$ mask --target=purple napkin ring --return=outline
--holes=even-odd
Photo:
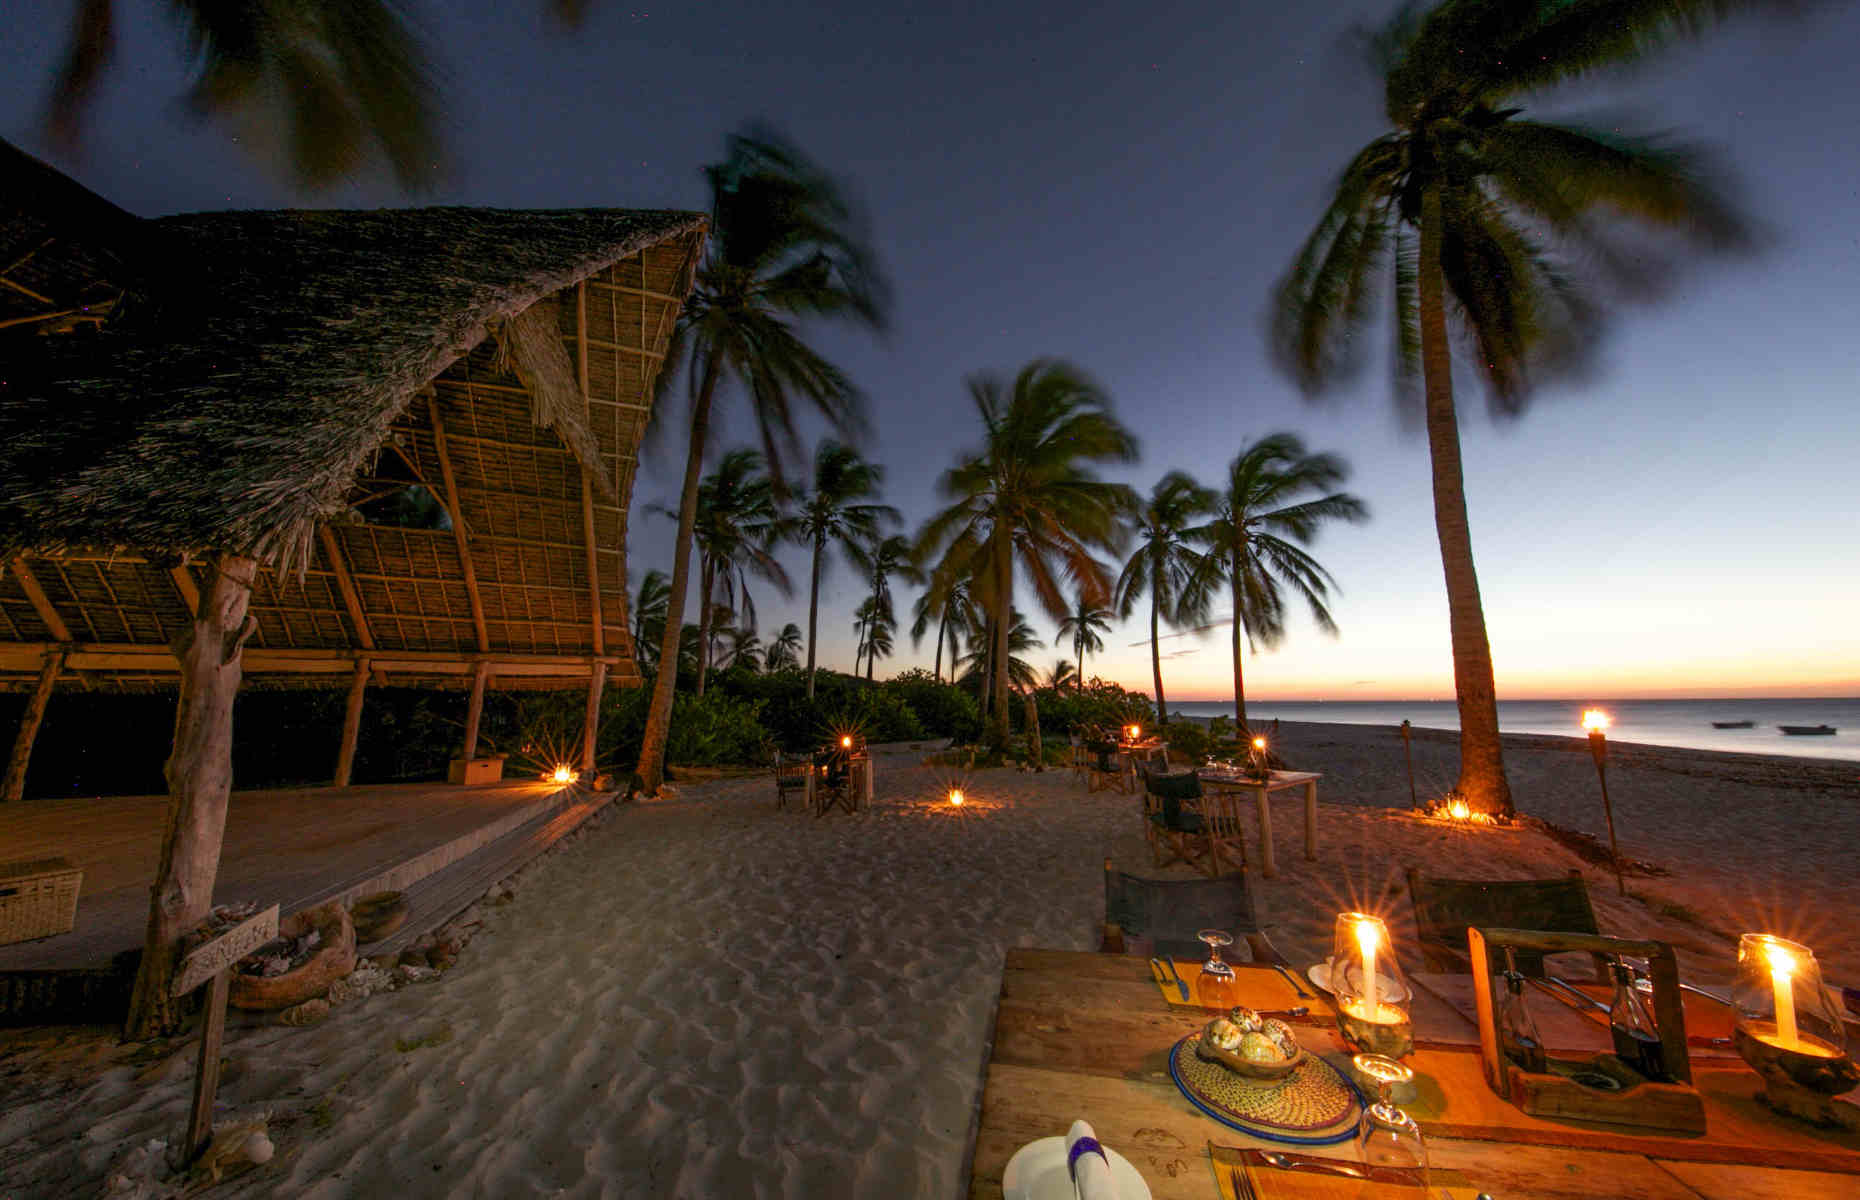
[[[1082,1137],[1073,1144],[1068,1154],[1068,1174],[1076,1180],[1076,1162],[1082,1154],[1095,1153],[1108,1164],[1108,1160],[1099,1142],[1095,1138]]]

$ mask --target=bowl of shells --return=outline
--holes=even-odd
[[[1273,1018],[1263,1018],[1251,1009],[1235,1006],[1226,1016],[1213,1018],[1205,1028],[1196,1048],[1198,1057],[1217,1063],[1245,1076],[1263,1079],[1277,1079],[1289,1074],[1303,1061],[1305,1053],[1288,1024]]]

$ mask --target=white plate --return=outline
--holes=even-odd
[[[1012,1156],[1005,1169],[1002,1182],[1005,1200],[1072,1200],[1074,1193],[1067,1165],[1065,1137],[1055,1136],[1037,1140],[1023,1146]],[[1103,1147],[1121,1200],[1150,1200],[1151,1194],[1145,1182],[1130,1162],[1111,1147]]]
[[[1383,976],[1378,972],[1379,995],[1391,1003],[1406,1003],[1410,998],[1410,994],[1406,988],[1387,976]],[[1321,990],[1327,993],[1333,993],[1330,980],[1330,963],[1324,962],[1311,965],[1306,972],[1308,979]]]

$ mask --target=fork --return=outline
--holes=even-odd
[[[1251,1184],[1243,1168],[1230,1168],[1230,1180],[1232,1184],[1236,1200],[1257,1200],[1257,1194]]]

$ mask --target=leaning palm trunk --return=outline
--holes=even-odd
[[[706,361],[703,379],[693,408],[688,459],[680,507],[665,627],[637,772],[645,795],[656,795],[663,781],[664,757],[675,690],[686,593],[698,495],[711,404],[718,377],[715,360]],[[810,635],[810,663],[813,651]]]
[[[1244,738],[1250,734],[1244,696],[1243,652],[1244,636],[1244,624],[1239,565],[1237,559],[1233,565],[1232,589],[1234,612],[1232,631],[1232,655],[1235,698],[1236,723],[1239,734]]]
[[[695,694],[701,697],[705,693],[707,674],[712,655],[711,639],[713,618],[712,613],[712,597],[714,586],[715,565],[708,555],[700,555],[700,605],[698,643],[698,670]]]
[[[1436,521],[1450,612],[1450,627],[1461,735],[1461,769],[1455,793],[1477,812],[1510,818],[1514,811],[1504,767],[1496,707],[1495,675],[1473,559],[1447,342],[1441,250],[1443,223],[1441,200],[1437,184],[1424,192],[1419,242],[1418,295],[1426,411],[1425,422],[1431,460]]]
[[[996,550],[997,612],[993,634],[993,659],[992,663],[994,736],[997,746],[1005,746],[1010,736],[1010,713],[1008,707],[1009,685],[1009,636],[1012,608],[1012,572],[1011,549],[1004,537],[998,537]]]
[[[935,678],[937,682],[941,683],[941,665],[945,635],[947,630],[947,620],[939,621],[935,661]]]
[[[1167,724],[1167,716],[1160,665],[1159,628],[1158,620],[1159,616],[1155,588],[1151,590],[1151,632],[1152,661],[1159,727]]]
[[[818,614],[818,596],[822,563],[823,539],[819,536],[815,537],[812,554],[808,634],[807,639],[807,673],[806,698],[811,701],[815,694],[816,641]]]

